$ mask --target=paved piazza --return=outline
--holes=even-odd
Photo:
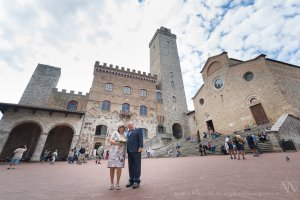
[[[16,170],[7,170],[6,165],[0,164],[0,200],[43,200],[47,199],[58,200],[74,200],[85,199],[89,200],[118,199],[130,200],[137,199],[156,199],[160,200],[169,199],[200,199],[211,200],[244,199],[275,200],[300,199],[300,153],[273,153],[271,154],[264,154],[258,158],[247,155],[246,160],[230,160],[228,156],[187,157],[177,158],[146,159],[142,160],[142,182],[139,188],[135,190],[131,189],[125,188],[128,176],[126,167],[121,180],[122,189],[119,191],[110,191],[107,189],[109,185],[109,176],[105,160],[102,165],[97,165],[92,161],[86,164],[79,166],[75,164],[69,165],[64,162],[57,162],[53,167],[47,163],[43,164],[35,163],[24,163],[18,166]],[[289,163],[285,159],[286,154],[292,159]]]

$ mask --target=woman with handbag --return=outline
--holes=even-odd
[[[117,178],[116,189],[119,190],[121,189],[119,183],[122,171],[122,168],[124,168],[125,162],[125,160],[126,138],[124,133],[125,131],[125,126],[122,124],[118,124],[117,129],[117,131],[113,132],[110,138],[109,137],[109,142],[111,145],[109,148],[109,152],[110,154],[108,160],[108,168],[110,168],[110,173],[111,185],[108,189],[112,190],[115,188],[114,185],[114,181],[115,171],[117,171]]]

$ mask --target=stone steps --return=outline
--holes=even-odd
[[[170,143],[164,146],[162,146],[158,148],[153,148],[155,152],[154,155],[156,157],[168,157],[167,150],[171,148],[172,148],[174,156],[176,153],[176,144],[178,143],[181,147],[179,151],[181,152],[182,156],[199,155],[200,155],[199,150],[199,144],[195,143],[189,143],[191,142],[184,140],[186,139],[181,139],[177,140],[175,139]],[[214,139],[210,137],[201,139],[201,144],[206,145],[210,142],[214,145],[216,146],[216,152],[212,153],[213,152],[207,151],[208,156],[209,155],[220,155],[221,153],[221,146],[224,145],[226,136],[224,135],[220,135],[219,137],[215,138]],[[242,138],[245,138],[247,133],[252,133],[256,135],[263,132],[267,126],[271,125],[270,124],[267,124],[256,127],[251,127],[253,128],[249,131],[245,131],[239,132]],[[258,143],[258,145],[262,152],[274,152],[273,147],[271,142],[268,141],[264,143]],[[245,153],[249,153],[253,152],[249,148],[247,142],[245,145]],[[144,153],[142,157],[146,157],[146,153]]]

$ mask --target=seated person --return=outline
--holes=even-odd
[[[202,157],[203,156],[203,152],[205,156],[206,154],[206,149],[204,144],[203,146],[200,142],[199,147],[199,151]]]
[[[221,151],[223,155],[227,155],[228,154],[226,149],[224,145],[221,146]]]
[[[244,130],[247,131],[251,130],[251,127],[248,125],[246,125]]]
[[[269,141],[268,137],[265,131],[264,133],[263,131],[262,136],[263,137],[265,141]]]
[[[207,146],[209,151],[210,151],[212,146],[211,141],[210,143],[209,141]]]
[[[216,146],[212,144],[210,143],[212,142],[208,142],[208,150],[212,152],[213,154],[215,152],[216,148]]]
[[[176,152],[176,157],[180,157],[181,155],[180,151],[178,149]]]
[[[259,141],[262,143],[266,141],[262,134],[258,134]]]
[[[216,147],[213,143],[211,147],[211,152],[214,153],[215,153],[216,149]]]

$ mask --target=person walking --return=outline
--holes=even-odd
[[[6,169],[15,169],[16,164],[18,164],[22,158],[24,152],[28,150],[27,149],[26,145],[22,145],[13,152],[14,154],[14,155],[12,159],[8,168]]]
[[[140,128],[135,128],[133,122],[129,122],[127,128],[128,126],[127,141],[127,148],[128,158],[129,178],[130,176],[129,181],[126,185],[126,187],[131,187],[134,189],[138,188],[141,181],[140,179],[141,173],[141,155],[143,151],[143,136],[142,129]]]
[[[253,135],[248,134],[247,133],[246,138],[248,145],[248,147],[252,150],[253,154],[253,156],[258,156],[256,149],[256,147],[254,139],[252,136]]]
[[[101,164],[101,159],[103,159],[104,148],[100,142],[100,145],[97,150],[96,153],[96,164]]]
[[[56,149],[52,154],[52,159],[50,163],[52,165],[54,165],[55,162],[58,157],[58,152]]]
[[[230,156],[231,159],[234,159],[232,158],[236,159],[236,155],[235,155],[233,143],[229,135],[228,135],[225,140],[225,147],[227,151]]]
[[[72,148],[69,152],[68,157],[68,164],[73,164],[74,162],[74,151]]]
[[[118,124],[118,126],[117,131],[113,132],[113,133],[109,139],[110,144],[111,144],[109,148],[110,155],[108,159],[108,162],[107,167],[110,168],[110,176],[111,184],[109,188],[111,190],[115,189],[114,185],[114,181],[115,171],[117,172],[117,176],[116,189],[119,190],[121,189],[120,184],[119,184],[122,171],[122,167],[123,169],[125,165],[126,139],[124,131],[125,133],[125,126],[122,124]]]
[[[47,161],[49,153],[51,152],[47,150],[45,150],[41,157],[41,163],[45,162],[46,161]]]
[[[245,159],[245,155],[244,146],[245,142],[243,140],[240,135],[236,134],[235,138],[235,142],[238,156],[238,160],[240,160],[240,155],[242,155],[242,158]]]
[[[77,164],[81,165],[84,161],[85,159],[85,153],[86,151],[84,147],[81,147],[79,151],[79,155]]]

